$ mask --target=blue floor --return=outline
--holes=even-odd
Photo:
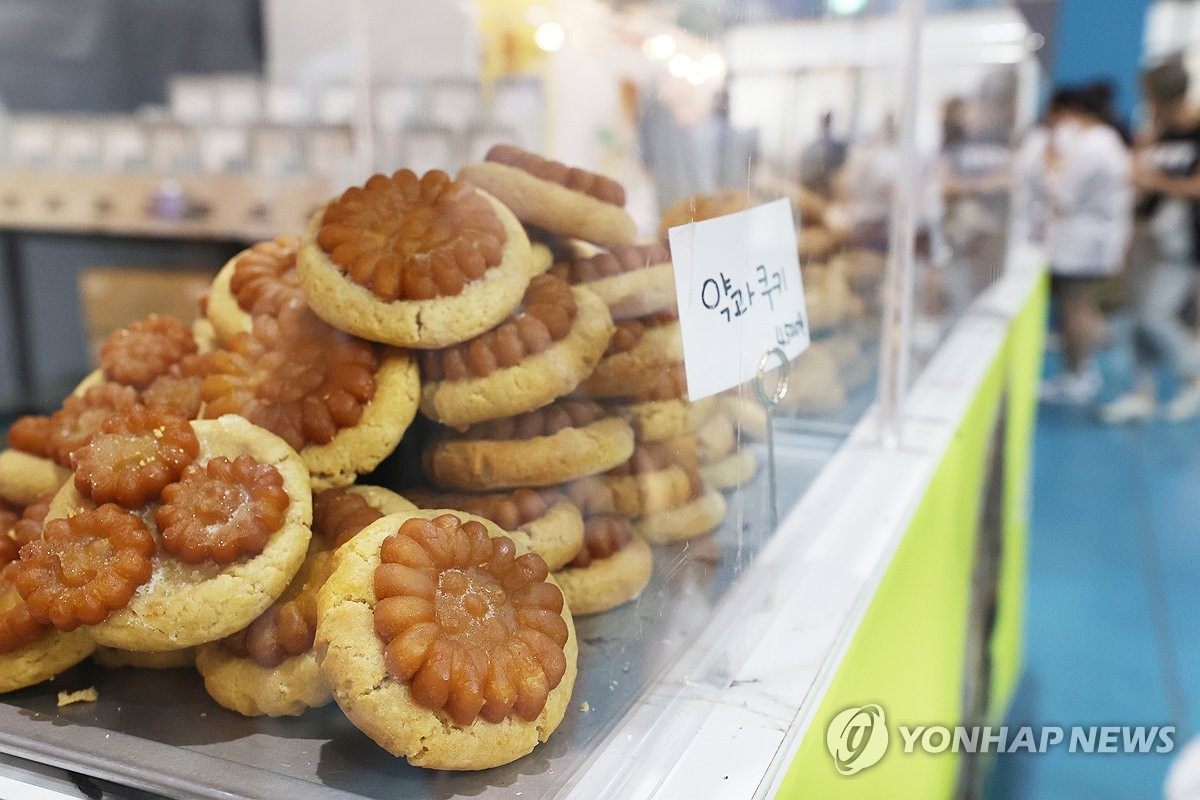
[[[1176,725],[1176,751],[1199,730],[1200,717],[1200,420],[1179,424],[1160,422],[1125,429],[1102,426],[1090,413],[1042,405],[1036,435],[1026,623],[1025,673],[1009,716],[1008,725],[1060,726],[1085,725]],[[1061,798],[1159,798],[1172,754],[1072,754],[1060,747],[1043,754],[1002,755],[997,760],[987,795],[994,800],[1057,800]],[[1112,351],[1101,362],[1111,387],[1129,374],[1127,357]],[[1056,358],[1050,355],[1046,369],[1054,371]]]

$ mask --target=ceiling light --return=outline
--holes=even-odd
[[[536,30],[534,36],[535,44],[542,50],[548,52],[556,52],[562,47],[565,41],[565,31],[562,25],[556,22],[543,22]]]

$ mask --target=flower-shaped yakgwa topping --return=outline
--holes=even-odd
[[[244,556],[253,556],[262,552],[270,538],[284,523],[289,502],[281,474],[273,465],[260,463],[251,456],[243,454],[232,461],[224,457],[213,458],[205,465],[193,465],[185,470],[181,479],[162,490],[162,504],[154,514],[164,549],[187,563],[196,564],[207,560],[224,566]]]
[[[15,574],[16,564],[12,563],[0,569],[0,654],[11,652],[35,641],[48,629],[48,625],[34,619],[26,603],[13,585],[12,579]]]
[[[41,537],[43,523],[48,511],[53,494],[49,493],[40,497],[32,504],[24,508],[20,515],[12,515],[7,524],[0,520],[0,568],[16,559],[22,546]]]
[[[339,547],[368,525],[384,516],[361,495],[344,489],[332,489],[317,493],[313,499],[313,519],[312,530],[335,548]]]
[[[409,685],[414,702],[426,708],[446,713],[456,725],[470,725],[478,716],[495,724],[513,714],[530,722],[542,712],[549,694],[561,681],[567,667],[563,648],[568,638],[561,591],[547,580],[547,564],[535,553],[517,557],[515,544],[507,537],[490,538],[484,525],[447,514],[431,520],[411,518],[382,544],[375,576],[375,631],[385,643],[385,660],[390,676]]]
[[[602,251],[593,255],[579,257],[570,262],[556,263],[549,272],[573,284],[588,283],[645,268],[670,261],[670,252],[664,243],[651,243],[644,245],[617,245],[609,251]]]
[[[598,404],[590,401],[562,400],[550,405],[514,416],[478,423],[461,434],[463,438],[474,440],[525,440],[542,436],[551,436],[567,428],[580,428],[591,424],[607,416],[604,408]]]
[[[542,352],[569,334],[577,313],[575,298],[569,286],[559,278],[547,275],[533,277],[527,289],[519,312],[495,328],[460,344],[440,350],[426,351],[422,354],[422,370],[427,380],[457,380],[472,377],[485,377],[497,369],[515,366],[525,358]]]
[[[78,491],[98,504],[114,502],[130,509],[136,509],[155,499],[166,486],[179,478],[183,471],[199,454],[199,442],[187,420],[160,408],[135,405],[129,409],[109,417],[88,444],[75,452],[75,486]]]
[[[7,434],[7,445],[12,449],[43,457],[50,457],[50,438],[51,426],[49,417],[37,415],[26,415],[14,421]]]
[[[583,547],[568,566],[574,568],[588,567],[593,561],[612,556],[632,541],[632,526],[626,518],[613,515],[599,515],[588,518],[585,523]]]
[[[686,398],[687,388],[685,366],[681,363],[676,363],[663,370],[659,379],[651,389],[635,398],[638,402],[653,401],[661,401]]]
[[[625,191],[623,186],[610,178],[544,158],[534,153],[506,144],[497,144],[491,148],[485,157],[486,161],[502,164],[516,168],[542,179],[591,196],[599,200],[618,206],[625,206]]]
[[[189,328],[176,319],[167,316],[151,315],[111,334],[100,347],[100,360],[104,375],[107,379],[139,389],[144,388],[187,355],[197,352],[197,346]]]
[[[61,409],[50,416],[47,444],[47,455],[64,467],[72,467],[72,454],[91,440],[107,419],[115,413],[131,408],[138,402],[138,393],[133,388],[112,383],[105,383],[88,389],[82,396],[72,395],[65,400]]]
[[[375,375],[379,359],[372,344],[340,332],[319,321],[309,310],[288,308],[277,318],[257,316],[252,332],[235,334],[227,349],[212,352],[205,357],[210,371],[203,383],[204,417],[215,418],[228,413],[240,415],[280,436],[297,451],[309,444],[326,444],[342,429],[356,425],[376,391]]]
[[[673,310],[635,319],[615,322],[615,329],[604,355],[609,356],[633,350],[645,335],[649,331],[678,321],[677,313]]]
[[[296,266],[298,243],[294,236],[281,236],[273,240],[256,244],[237,258],[230,280],[230,291],[235,297],[240,308],[254,316],[262,314],[277,315],[285,306],[305,303]]]
[[[246,628],[222,640],[224,648],[241,658],[249,658],[265,668],[273,668],[288,658],[301,655],[311,649],[315,639],[317,616],[317,594],[331,573],[332,563],[329,552],[325,551],[311,556],[304,585],[295,597],[274,604]]]
[[[490,520],[506,531],[514,531],[543,516],[551,505],[564,499],[563,495],[550,491],[542,491],[526,488],[520,488],[510,492],[472,494],[442,493],[418,489],[406,491],[404,496],[420,508],[441,508],[454,509]]]
[[[373,175],[363,187],[352,187],[326,208],[316,241],[339,271],[383,301],[423,300],[460,295],[465,285],[482,277],[488,269],[500,265],[507,236],[501,220],[487,200],[470,186],[451,180],[446,173],[435,169],[418,178],[411,170],[403,169],[390,176]]]
[[[81,624],[94,625],[106,619],[110,613],[126,606],[139,586],[147,582],[152,574],[151,560],[156,550],[154,539],[140,517],[110,502],[95,509],[83,509],[70,518],[51,520],[44,525],[42,537],[23,546],[20,552],[20,560],[13,565],[13,582],[25,601],[33,619],[68,632]]]

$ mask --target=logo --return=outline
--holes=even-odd
[[[872,704],[846,709],[833,718],[826,732],[826,743],[838,772],[845,776],[853,775],[878,763],[886,752],[889,738],[884,711],[879,705]]]

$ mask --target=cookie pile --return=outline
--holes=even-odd
[[[568,705],[577,665],[573,614],[599,613],[637,597],[651,580],[652,543],[681,540],[714,531],[726,513],[720,488],[733,488],[755,472],[734,431],[757,424],[724,398],[688,403],[669,254],[664,244],[637,245],[620,186],[606,178],[502,145],[454,179],[440,171],[378,175],[318,208],[304,233],[257,244],[234,257],[217,275],[194,328],[156,315],[113,334],[101,348],[101,364],[53,414],[19,419],[0,455],[0,692],[37,684],[94,653],[101,664],[152,667],[195,665],[216,702],[243,715],[294,715],[332,700],[379,745],[421,767],[477,770],[518,759],[554,732]],[[421,484],[390,489],[358,484],[407,438],[420,455]]]

